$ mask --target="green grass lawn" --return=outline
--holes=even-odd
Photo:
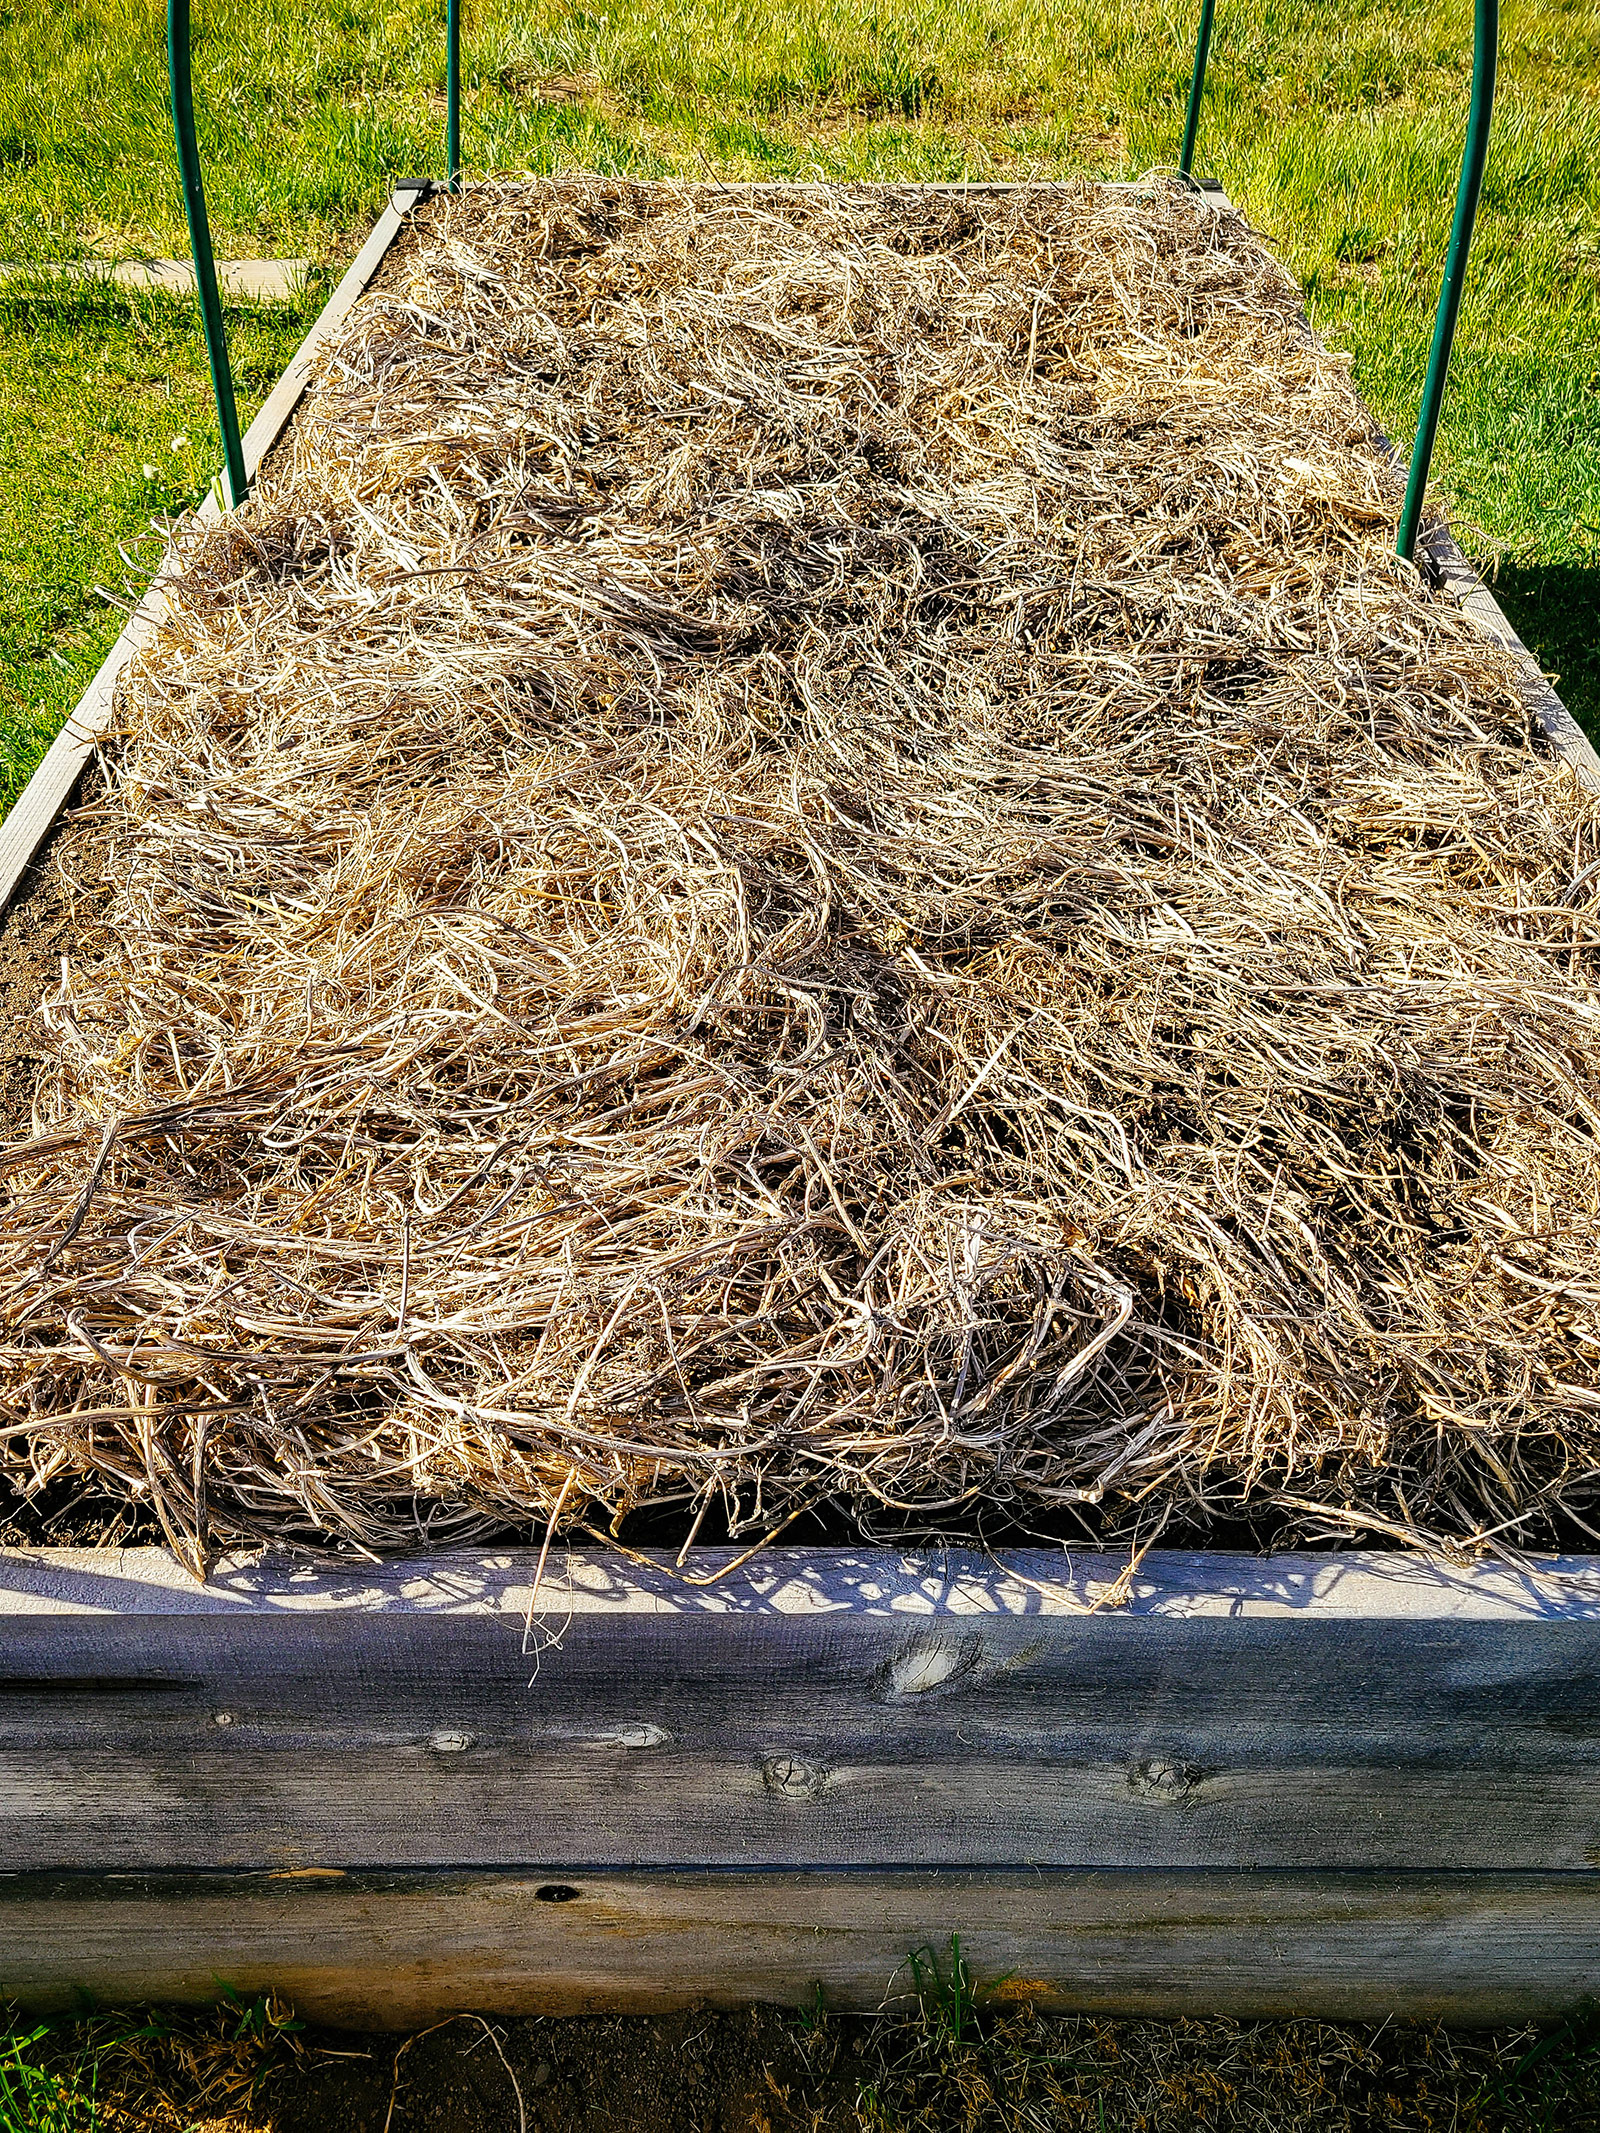
[[[1079,171],[1126,176],[1176,156],[1196,9],[1172,0],[946,0],[792,0],[786,6],[609,0],[599,9],[537,0],[466,0],[467,168],[938,178]],[[1600,732],[1600,0],[1509,0],[1502,40],[1501,99],[1436,474],[1470,546],[1499,564],[1502,598],[1581,717]],[[1393,435],[1408,439],[1416,411],[1465,115],[1472,24],[1468,0],[1351,0],[1335,14],[1309,0],[1221,1],[1199,158],[1268,234],[1306,288],[1319,328],[1354,357],[1358,381]],[[36,295],[1,300],[4,483],[0,490],[0,801],[10,795],[116,632],[117,616],[93,591],[129,579],[117,552],[160,511],[198,495],[218,456],[197,326],[189,305]],[[194,67],[213,222],[222,256],[347,254],[396,175],[440,168],[445,0],[198,0]],[[56,9],[0,0],[8,65],[0,82],[0,256],[12,260],[183,252],[182,217],[165,108],[163,14],[151,0],[80,0]],[[233,314],[243,401],[255,405],[306,323],[293,309]]]
[[[123,599],[160,557],[161,543],[151,524],[203,494],[218,457],[209,383],[192,304],[163,295],[45,294],[0,297],[0,809],[7,805],[117,634],[123,615],[107,598]],[[241,387],[253,405],[263,397],[304,334],[316,300],[279,306],[233,315],[233,352]]]

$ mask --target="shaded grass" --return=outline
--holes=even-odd
[[[29,2021],[0,2013],[0,2133],[231,2133],[260,2124],[263,2098],[301,2060],[300,2025],[285,2004],[268,1994],[247,2000],[223,1986],[216,2005],[208,2009],[85,2014],[76,2019]]]
[[[1536,563],[1507,563],[1500,568],[1494,588],[1498,601],[1526,643],[1537,648],[1542,664],[1557,677],[1563,699],[1593,734],[1600,734],[1600,564],[1547,564]]]

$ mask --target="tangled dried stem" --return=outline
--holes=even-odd
[[[91,1470],[149,1498],[192,1560],[216,1538],[336,1536],[376,1550],[667,1502],[759,1535],[829,1498],[866,1521],[1097,1506],[1105,1528],[1270,1510],[1308,1530],[1506,1545],[1584,1497],[1597,1467],[1600,818],[1573,780],[1533,752],[1509,661],[1391,554],[1397,484],[1339,362],[1309,335],[1294,287],[1237,219],[1164,184],[991,193],[637,186],[573,179],[442,200],[330,355],[280,458],[234,520],[184,540],[174,619],[126,685],[110,835],[111,950],[63,975],[32,1141],[9,1150],[0,1246],[4,1441],[33,1476]]]

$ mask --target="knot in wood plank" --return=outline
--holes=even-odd
[[[919,1635],[907,1641],[875,1671],[871,1690],[878,1701],[896,1702],[970,1684],[993,1669],[984,1667],[984,1646],[982,1637],[976,1633],[958,1636],[936,1633]]]
[[[1137,1797],[1159,1804],[1176,1804],[1189,1798],[1199,1785],[1201,1772],[1191,1764],[1161,1759],[1151,1759],[1135,1764],[1129,1771],[1128,1784]]]
[[[822,1789],[827,1774],[823,1770],[800,1759],[780,1755],[767,1758],[761,1766],[763,1783],[769,1792],[784,1798],[801,1800],[815,1797]]]

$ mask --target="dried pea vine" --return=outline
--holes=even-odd
[[[174,622],[129,678],[111,767],[110,948],[72,963],[53,996],[35,1139],[0,1158],[0,1439],[19,1474],[95,1473],[150,1499],[191,1559],[222,1539],[331,1535],[379,1550],[676,1501],[685,1526],[716,1499],[753,1535],[817,1501],[933,1528],[1079,1505],[1106,1529],[1259,1512],[1307,1531],[1519,1544],[1588,1493],[1600,1446],[1596,1135],[1600,826],[1593,803],[1532,750],[1507,660],[1390,554],[1399,487],[1335,359],[1308,333],[1293,286],[1239,221],[1165,185],[987,194],[639,187],[576,179],[443,199],[331,354],[285,447],[236,521],[185,542]],[[87,867],[87,830],[69,831],[57,865]]]

